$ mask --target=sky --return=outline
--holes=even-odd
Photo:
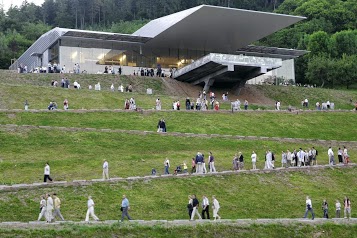
[[[24,0],[0,0],[0,4],[3,4],[3,6],[5,13],[10,7],[12,3],[13,6],[17,5],[15,6],[21,6],[21,5]],[[26,0],[30,3],[33,3],[37,5],[42,5],[42,2],[43,4],[44,0]]]

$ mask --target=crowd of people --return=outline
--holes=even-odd
[[[344,214],[344,218],[346,219],[350,219],[351,217],[351,201],[346,195],[344,199],[343,198]],[[313,209],[312,202],[309,196],[308,195],[306,198],[306,209],[305,211],[304,218],[307,218],[309,212],[310,214],[311,212],[312,220],[314,220],[315,216],[314,210]],[[323,218],[329,219],[329,207],[328,203],[326,199],[324,199],[321,206],[323,214]],[[341,204],[339,200],[337,199],[335,203],[335,218],[341,218]]]
[[[41,221],[44,217],[47,223],[51,223],[56,221],[57,216],[61,221],[65,220],[60,211],[61,205],[61,201],[59,197],[58,197],[56,193],[51,194],[49,193],[41,196],[40,199],[40,210],[37,221]],[[95,221],[99,221],[99,218],[95,215],[94,210],[95,203],[92,198],[92,196],[88,196],[87,205],[87,211],[85,217],[85,222],[89,222],[91,216]],[[132,220],[128,212],[130,208],[129,201],[125,195],[123,195],[120,209],[122,213],[121,216],[121,223],[126,217],[128,220]]]
[[[210,206],[209,199],[204,195],[203,194],[202,201],[202,211],[200,216],[199,209],[199,202],[196,196],[197,195],[189,195],[188,198],[189,200],[187,206],[189,218],[192,222],[197,214],[199,219],[210,219],[210,215],[209,210]],[[214,220],[221,219],[220,215],[219,214],[220,205],[218,201],[215,196],[212,196],[212,202],[213,218]]]
[[[287,166],[305,166],[317,164],[317,150],[313,147],[305,151],[300,148],[300,150],[291,152],[288,149],[286,152],[282,151],[282,167]],[[61,202],[56,193],[50,194],[49,193],[40,197],[40,212],[38,218],[39,222],[44,216],[48,223],[53,222],[58,217],[63,221],[64,219],[60,210]],[[189,219],[193,221],[196,215],[200,219],[210,219],[209,208],[210,204],[208,198],[204,195],[202,198],[202,211],[200,215],[199,210],[199,202],[196,195],[189,195],[189,201],[187,205]],[[204,155],[198,152],[195,158],[192,158],[192,168],[191,173],[197,173],[199,174],[208,173],[205,162]],[[96,221],[100,221],[94,212],[94,201],[90,195],[87,202],[87,211],[85,221],[89,221],[90,216]],[[234,156],[233,163],[233,170],[239,170],[244,168],[244,158],[241,151]],[[121,213],[122,211],[121,222],[127,217],[131,221],[128,211],[130,208],[128,200],[124,194],[121,206]],[[265,169],[274,168],[274,154],[269,149],[265,154]],[[343,201],[344,209],[344,218],[351,218],[351,200],[346,196]],[[343,150],[339,148],[338,156],[340,163],[349,163],[349,158],[347,149],[345,146]],[[219,203],[213,195],[212,202],[213,216],[214,220],[222,218],[218,214],[220,207]],[[306,208],[304,217],[305,219],[310,211],[313,220],[315,216],[312,206],[311,198],[306,197]],[[50,175],[50,167],[48,161],[44,168],[44,182],[54,182]],[[215,159],[211,151],[209,153],[209,173],[216,172],[215,165]],[[109,179],[109,164],[107,160],[103,160],[103,180]],[[328,211],[328,204],[326,199],[322,202],[323,218],[329,218]],[[336,199],[335,209],[336,207],[336,218],[340,218],[341,212],[341,203]],[[183,171],[180,166],[176,167],[175,174],[178,172],[188,173],[186,161],[183,162]],[[167,157],[164,162],[164,173],[169,175],[170,162]],[[253,169],[256,169],[257,154],[253,151],[251,157],[253,165]],[[334,161],[331,157],[333,157],[332,148],[329,146],[328,154],[330,163]],[[156,176],[156,170],[152,169],[152,174]],[[291,163],[287,163],[290,159]]]

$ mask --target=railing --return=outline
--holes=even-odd
[[[175,78],[185,74],[208,63],[209,62],[213,62],[224,65],[235,65],[252,66],[256,66],[270,68],[277,68],[282,66],[282,59],[276,58],[270,58],[250,56],[240,55],[219,54],[215,53],[211,53],[197,60],[191,64],[184,67],[175,71],[173,75]]]

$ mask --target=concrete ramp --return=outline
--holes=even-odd
[[[246,81],[250,79],[266,73],[271,70],[278,68],[282,66],[282,59],[276,58],[270,58],[250,56],[221,54],[211,53],[178,70],[173,73],[173,77],[177,80],[190,83],[196,85],[204,85],[204,90],[208,91],[211,85],[215,85],[215,87],[232,87],[238,89],[245,84]]]

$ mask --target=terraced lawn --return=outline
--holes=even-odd
[[[196,194],[201,202],[202,195],[206,194],[210,198],[215,194],[221,205],[220,213],[223,218],[230,219],[261,218],[301,218],[305,210],[305,196],[310,194],[317,217],[321,218],[323,214],[320,206],[324,198],[328,200],[330,207],[330,216],[334,218],[334,203],[336,199],[342,200],[345,195],[349,196],[352,201],[356,201],[357,189],[355,185],[357,181],[356,168],[335,168],[316,171],[294,172],[282,172],[266,174],[244,174],[201,177],[191,177],[158,179],[152,180],[126,181],[115,183],[98,183],[87,186],[75,186],[48,188],[41,188],[33,190],[5,191],[0,192],[0,221],[31,221],[37,218],[40,195],[49,192],[56,192],[62,200],[61,211],[66,220],[79,221],[84,220],[86,211],[86,202],[88,195],[92,196],[96,205],[95,210],[97,216],[103,220],[116,220],[119,216],[119,208],[122,194],[126,194],[130,200],[131,208],[130,213],[133,219],[148,220],[161,220],[188,219],[186,204],[188,194]],[[356,209],[352,209],[352,217],[356,217]]]
[[[341,113],[343,112],[322,112],[300,113],[251,112],[233,113],[211,113],[189,112],[149,112],[145,113],[131,112],[92,112],[88,113],[64,112],[66,113],[56,112],[30,113],[24,112],[0,112],[0,124],[9,124],[47,126],[74,127],[85,128],[85,127],[98,128],[152,131],[156,131],[158,120],[164,118],[169,132],[197,133],[204,134],[218,134],[274,137],[316,139],[330,140],[353,141],[357,141],[355,125],[357,121],[357,114],[353,112]]]
[[[235,153],[241,151],[246,159],[246,168],[251,169],[250,157],[252,150],[256,151],[258,158],[258,168],[263,168],[265,151],[269,148],[276,153],[277,161],[276,166],[280,166],[282,150],[298,148],[309,148],[313,145],[319,152],[319,164],[328,164],[328,159],[326,154],[327,149],[312,142],[299,144],[289,142],[240,140],[225,138],[209,138],[164,136],[155,134],[141,135],[121,133],[72,131],[18,128],[12,129],[0,128],[1,161],[0,165],[0,184],[28,183],[41,182],[43,178],[43,170],[45,162],[49,162],[51,166],[51,173],[56,181],[70,181],[76,179],[88,179],[101,178],[101,166],[104,159],[108,160],[110,164],[110,176],[115,177],[144,176],[151,174],[151,169],[155,167],[160,175],[164,170],[163,164],[166,157],[170,159],[172,172],[175,167],[186,161],[190,168],[192,159],[199,150],[208,157],[208,152],[212,151],[216,159],[216,167],[218,171],[228,170],[232,169],[232,160]],[[353,161],[357,154],[356,148],[350,148],[349,153]]]

